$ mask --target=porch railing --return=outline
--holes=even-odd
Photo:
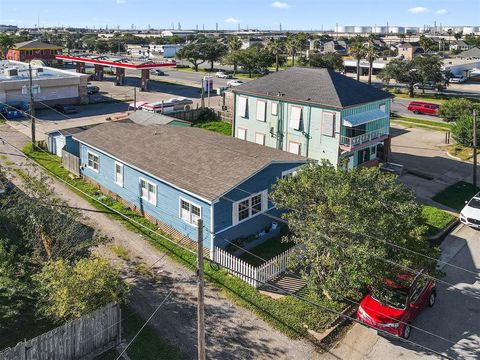
[[[383,128],[368,132],[359,136],[351,137],[341,135],[340,142],[341,145],[345,145],[351,148],[352,147],[357,146],[370,141],[378,138],[384,135],[388,135],[389,131],[389,128],[385,127],[386,128]]]

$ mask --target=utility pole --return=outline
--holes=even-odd
[[[197,325],[198,356],[198,360],[206,360],[205,341],[205,325],[204,302],[204,273],[203,264],[204,266],[203,257],[203,220],[199,219],[197,223],[198,234],[197,239],[197,279],[198,289],[197,312]]]
[[[473,112],[473,188],[475,192],[477,188],[477,128],[476,113],[476,109],[474,109]]]
[[[35,126],[35,111],[34,104],[33,89],[32,70],[31,63],[29,63],[29,112],[31,120],[31,131],[32,145],[34,149],[36,145]]]
[[[134,112],[136,112],[137,108],[137,100],[136,91],[136,87],[134,87]]]

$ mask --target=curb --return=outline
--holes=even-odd
[[[449,225],[434,236],[429,238],[428,241],[436,245],[440,245],[447,235],[451,233],[460,223],[459,218],[455,218]]]

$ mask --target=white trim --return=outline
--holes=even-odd
[[[242,127],[237,127],[237,138],[243,140],[247,140],[247,129]],[[239,132],[242,131],[243,131],[244,136],[242,137],[239,136]]]
[[[219,234],[236,226],[244,222],[254,218],[257,216],[264,214],[264,213],[274,209],[276,208],[273,206],[271,207],[266,209],[265,211],[259,212],[246,219],[243,220],[235,224],[233,224],[219,231],[214,233],[215,235]]]
[[[238,103],[239,116],[243,118],[248,118],[248,97],[239,95],[239,105]]]
[[[293,154],[300,155],[301,155],[302,148],[301,145],[302,145],[301,143],[296,141],[292,141],[290,140],[288,144],[288,152]],[[297,151],[296,152],[292,151],[291,146],[293,145],[297,147]]]
[[[99,155],[92,152],[87,149],[87,162],[86,164],[87,168],[88,168],[97,173],[99,173],[100,167],[100,157]],[[89,163],[89,155],[91,155],[97,158],[98,160],[98,169],[94,169],[96,168],[90,166]]]
[[[210,253],[210,257],[213,261],[214,257],[214,251],[215,247],[214,240],[214,205],[216,204],[211,204],[210,207],[210,236],[211,244]]]
[[[257,214],[264,213],[268,206],[268,188],[261,191],[256,193],[255,193],[236,201],[232,205],[232,224],[237,225],[248,220]],[[239,212],[238,208],[240,203],[246,201],[244,200],[249,200],[248,213],[249,213],[247,218],[240,220],[239,217]],[[251,199],[257,196],[261,194],[261,210],[253,215],[252,210]]]
[[[202,219],[203,217],[203,211],[202,206],[198,205],[198,204],[180,196],[179,199],[179,218],[184,222],[189,225],[194,227],[198,227],[198,224],[194,223],[194,222],[185,220],[182,215],[182,201],[188,203],[189,205],[189,216],[191,221],[192,217],[192,206],[194,206],[200,209],[200,214],[199,218]]]
[[[274,116],[278,116],[278,107],[279,103],[275,101],[272,101],[271,104],[271,115]],[[275,106],[275,113],[273,110],[274,104]]]
[[[140,194],[141,199],[142,199],[153,205],[157,207],[157,184],[154,183],[150,181],[145,178],[139,176]],[[141,185],[141,181],[144,181],[147,185],[147,189],[147,193],[150,194],[149,186],[148,185],[150,185],[154,186],[154,202],[149,199],[149,196],[147,196],[147,198],[144,197]]]
[[[117,161],[114,161],[114,177],[115,183],[119,186],[124,187],[125,178],[124,177],[124,165],[121,163]],[[121,183],[118,182],[117,175],[117,165],[120,166],[121,170]]]
[[[256,132],[255,135],[255,143],[261,145],[265,146],[266,144],[266,134],[260,132]],[[259,138],[260,135],[262,137],[261,142],[258,142]]]
[[[196,198],[207,203],[208,204],[212,204],[212,201],[206,199],[192,192],[179,187],[174,184],[164,180],[137,167],[133,165],[123,161],[120,159],[108,153],[78,139],[74,137],[71,137],[85,146],[89,147],[101,153],[130,167],[145,175],[149,176],[159,181],[172,187]]]
[[[295,130],[300,130],[301,128],[302,115],[303,111],[303,107],[299,106],[291,105],[290,110],[290,124],[289,128]]]
[[[267,101],[263,100],[257,99],[256,104],[256,119],[257,121],[266,122],[266,117]]]
[[[293,175],[291,176],[296,176],[297,172],[304,166],[299,166],[294,168],[293,168],[283,171],[282,170],[281,177],[282,179],[287,176],[291,174]]]

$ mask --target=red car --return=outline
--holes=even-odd
[[[366,324],[393,335],[402,337],[406,339],[409,338],[411,331],[411,323],[427,304],[430,308],[434,305],[436,298],[436,283],[426,275],[426,271],[422,270],[414,277],[410,275],[401,275],[397,276],[397,282],[389,280],[385,281],[384,293],[384,297],[388,299],[385,303],[380,302],[375,296],[375,290],[363,298],[357,311],[357,319]]]
[[[407,108],[410,112],[411,111],[416,114],[438,115],[439,108],[438,104],[415,101],[412,101],[414,102],[410,102]]]

